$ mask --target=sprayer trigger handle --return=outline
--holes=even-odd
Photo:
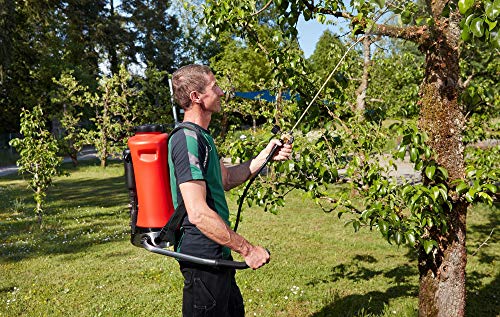
[[[283,144],[290,144],[290,145],[294,142],[294,138],[292,132],[286,132],[288,133],[283,133],[280,140],[282,143]]]

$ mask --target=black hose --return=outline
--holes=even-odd
[[[235,225],[233,230],[236,232],[238,227],[239,222],[243,203],[247,195],[249,188],[256,178],[261,172],[265,166],[271,159],[274,155],[276,151],[279,147],[276,143],[270,153],[266,158],[266,159],[263,164],[262,164],[258,170],[249,181],[246,186],[244,190],[240,200],[236,217]]]

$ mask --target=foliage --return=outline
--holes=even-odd
[[[313,53],[308,60],[308,77],[314,87],[321,87],[332,71],[337,67],[335,76],[326,84],[325,89],[322,93],[320,102],[330,104],[335,108],[342,107],[345,103],[353,111],[356,107],[356,94],[355,92],[357,83],[356,79],[361,76],[361,60],[358,52],[354,50],[347,52],[347,43],[345,43],[330,31],[325,31],[320,38]],[[316,117],[328,116],[327,107],[320,107],[313,109],[308,119],[311,120]],[[347,53],[343,61],[339,65],[340,59]]]
[[[466,186],[464,182],[455,183],[456,187],[450,189],[445,185],[448,180],[448,172],[436,163],[431,149],[425,143],[427,137],[409,123],[392,125],[390,129],[368,122],[359,126],[354,119],[349,122],[333,121],[320,130],[312,131],[304,135],[296,135],[294,150],[298,154],[293,161],[277,164],[270,167],[266,176],[261,178],[247,198],[247,205],[263,206],[265,210],[276,212],[279,207],[284,205],[284,198],[292,188],[302,190],[306,196],[322,206],[325,212],[338,211],[338,216],[348,217],[349,222],[357,232],[363,227],[378,230],[390,244],[405,244],[430,253],[438,247],[439,234],[447,231],[449,226],[447,213],[452,207],[453,201],[462,197],[470,202],[482,201],[491,204],[497,191],[495,184],[498,180],[498,147],[481,159],[475,159],[469,163],[467,178],[473,186]],[[246,159],[252,156],[253,149],[263,148],[265,139],[262,135],[233,142],[229,145],[231,155]],[[413,164],[413,170],[422,176],[424,183],[417,183],[413,180],[395,176],[397,168],[406,160]],[[402,134],[402,140],[397,149],[389,156],[384,153],[386,139],[396,137]],[[332,187],[334,183],[346,184]]]
[[[499,173],[500,169],[500,145],[482,148],[478,148],[471,146],[466,149],[466,182],[459,182],[456,188],[458,194],[465,193],[465,197],[470,203],[480,198],[490,203],[492,200],[489,193],[495,195],[498,191],[497,187],[499,183],[500,177]]]
[[[170,10],[170,3],[162,1],[68,1],[59,0],[38,2],[12,1],[3,1],[0,7],[0,37],[2,44],[0,51],[0,132],[18,132],[20,107],[30,109],[38,104],[44,104],[44,111],[48,117],[55,117],[62,110],[54,104],[50,104],[48,92],[59,89],[51,78],[60,78],[64,72],[71,70],[74,77],[91,92],[95,92],[100,78],[104,74],[118,75],[121,63],[141,74],[148,64],[157,69],[170,72],[183,62],[182,57],[185,45],[189,45],[182,40],[177,20]],[[88,109],[82,109],[83,120],[89,120]]]
[[[49,11],[40,3],[23,3],[19,1],[2,1],[0,12],[0,38],[2,42],[0,53],[0,132],[18,132],[21,108],[29,110],[41,103],[47,108],[46,92],[51,90],[51,78],[55,76],[54,69],[61,65],[62,50],[52,50],[52,46],[59,44],[54,33],[49,32],[50,26],[55,24],[55,13]],[[49,115],[48,109],[44,109]]]
[[[500,84],[497,79],[500,74],[500,61],[498,57],[498,50],[489,50],[484,43],[478,43],[474,45],[470,43],[464,44],[462,52],[463,58],[460,63],[463,81],[462,85],[463,89],[461,100],[469,117],[467,121],[464,133],[464,143],[471,144],[480,141],[491,139],[498,139],[500,131],[500,124],[497,119],[500,114]]]
[[[203,18],[203,9],[202,7],[203,1],[199,0],[189,0],[191,1],[173,2],[172,5],[172,11],[174,11],[179,20],[181,35],[181,41],[183,49],[180,58],[179,65],[184,65],[194,63],[209,64],[211,58],[219,53],[221,49],[221,46],[216,39],[211,36],[206,27],[202,22]]]
[[[141,94],[137,89],[129,87],[129,80],[132,78],[123,65],[118,73],[112,77],[103,79],[99,87],[99,93],[91,96],[89,102],[94,106],[96,113],[96,117],[91,119],[95,122],[96,129],[88,132],[86,141],[95,146],[102,167],[106,167],[108,156],[118,157],[122,152],[126,144],[127,137],[132,133],[132,129],[137,117],[140,113],[134,106],[132,99]]]
[[[168,85],[168,75],[166,71],[162,71],[150,65],[145,71],[144,76],[135,76],[131,79],[132,83],[129,85],[134,87],[140,93],[130,100],[133,105],[132,109],[137,112],[134,118],[134,124],[139,125],[149,123],[173,124],[174,122],[172,111],[172,105],[169,86]]]
[[[437,164],[432,150],[426,143],[427,136],[418,131],[415,127],[397,127],[403,137],[401,142],[389,161],[389,166],[397,167],[394,162],[397,159],[403,160],[408,151],[410,162],[414,164],[414,170],[421,174],[423,182],[415,184],[406,180],[390,178],[379,173],[385,170],[385,175],[387,175],[388,170],[372,165],[366,165],[365,173],[359,180],[354,188],[364,199],[364,204],[361,209],[353,208],[348,199],[344,205],[354,217],[352,221],[355,231],[359,230],[360,226],[377,227],[389,243],[394,242],[398,245],[405,243],[421,248],[428,254],[432,251],[443,252],[438,243],[440,236],[447,233],[450,224],[448,214],[454,202],[460,198],[463,188],[459,185],[455,189],[447,187],[448,175],[447,170]],[[470,202],[482,200],[492,205],[492,199],[490,195],[496,193],[496,185],[483,183],[478,187],[474,188],[475,192],[470,199],[465,195],[466,199]]]
[[[32,111],[24,110],[21,115],[21,132],[25,138],[18,138],[11,140],[10,144],[18,151],[20,158],[17,162],[19,169],[19,173],[27,173],[31,175],[29,186],[34,192],[33,196],[36,203],[35,211],[38,219],[39,225],[42,226],[43,206],[45,201],[47,188],[52,185],[53,178],[59,174],[58,168],[61,163],[61,159],[56,156],[58,151],[57,142],[51,134],[45,128],[42,106],[36,106]]]
[[[62,153],[70,156],[74,164],[77,165],[77,155],[81,150],[85,141],[85,133],[82,128],[82,114],[81,110],[87,106],[90,96],[87,87],[80,85],[71,72],[61,74],[61,78],[57,80],[54,77],[53,81],[61,87],[53,93],[52,102],[58,104],[62,109],[57,117],[63,129],[63,136],[59,141],[59,148]]]
[[[498,17],[500,14],[500,1],[496,0],[485,0],[477,2],[473,0],[458,0],[458,6],[459,10],[463,17],[461,24],[462,30],[461,36],[462,40],[467,41],[471,40],[472,38],[481,40],[487,42],[489,42],[498,49],[500,49],[500,33],[499,35],[500,26],[498,23]],[[450,4],[451,7],[454,4]]]
[[[269,117],[268,105],[266,101],[252,100],[248,100],[240,98],[234,98],[234,91],[243,92],[265,90],[274,88],[271,72],[271,67],[263,53],[258,51],[255,47],[240,40],[228,38],[227,40],[222,42],[222,51],[211,59],[211,67],[218,79],[218,83],[226,93],[225,102],[223,109],[223,116],[238,113],[244,118],[248,116],[252,118],[254,130],[258,117]]]
[[[170,6],[170,2],[162,1],[122,0],[119,12],[123,12],[128,25],[127,27],[132,37],[131,41],[128,43],[132,52],[140,56],[141,61],[145,63],[149,63],[161,71],[165,71],[172,72],[176,64],[180,54],[180,32],[178,22],[176,17],[170,14],[169,10]]]
[[[390,52],[386,53],[379,49],[373,59],[373,64],[371,68],[370,81],[367,94],[369,96],[367,109],[381,109],[387,118],[413,118],[417,116],[419,112],[419,108],[416,101],[418,97],[419,86],[422,81],[423,75],[423,67],[424,57],[411,44],[399,45],[399,49],[396,41],[392,41]]]

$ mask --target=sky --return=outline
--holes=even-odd
[[[320,37],[325,30],[329,29],[334,32],[339,29],[337,26],[321,24],[317,20],[313,19],[306,22],[301,15],[299,19],[297,26],[298,32],[298,38],[300,46],[304,52],[305,57],[309,58],[314,51],[316,45]]]
[[[316,44],[323,33],[326,29],[331,28],[331,26],[327,26],[318,22],[315,20],[311,20],[306,22],[301,16],[298,22],[298,38],[300,46],[303,51],[306,58],[309,58],[314,51]]]

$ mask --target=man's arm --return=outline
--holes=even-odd
[[[240,185],[250,178],[251,176],[255,174],[265,161],[267,157],[271,152],[275,144],[281,147],[273,156],[273,160],[276,161],[286,160],[290,158],[292,146],[288,144],[282,145],[279,140],[271,140],[264,150],[263,150],[254,158],[248,161],[238,165],[227,167],[223,164],[222,160],[220,161],[222,176],[222,180],[224,188],[226,191],[231,189]]]
[[[204,181],[190,181],[180,184],[179,186],[187,212],[190,222],[194,225],[205,235],[210,239],[217,243],[228,247],[243,256],[249,267],[256,269],[262,266],[269,261],[269,255],[265,249],[258,246],[254,246],[241,236],[233,231],[222,219],[219,215],[206,204],[206,185]]]

